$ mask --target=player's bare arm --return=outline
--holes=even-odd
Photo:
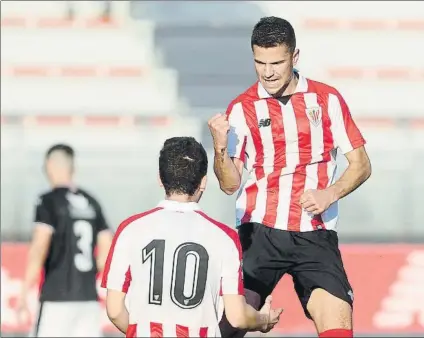
[[[36,223],[33,233],[33,236],[30,245],[24,279],[20,295],[18,299],[17,309],[18,319],[21,323],[27,321],[29,313],[28,312],[27,299],[28,293],[32,286],[36,283],[40,276],[40,272],[42,269],[48,253],[52,235],[54,231],[51,226],[43,223]]]
[[[355,190],[369,178],[371,174],[371,164],[364,146],[361,146],[345,154],[349,164],[347,168],[340,178],[332,185],[326,189],[322,190],[308,190],[301,196],[300,203],[305,210],[314,214],[320,214],[328,208],[333,203],[346,196]]]
[[[226,294],[228,295],[223,295],[224,305],[228,321],[233,327],[250,331],[254,331],[269,332],[278,322],[283,309],[271,309],[271,303],[272,299],[270,295],[261,310],[257,311],[252,307],[246,303],[245,297],[241,295],[236,295]]]
[[[215,153],[214,160],[214,170],[220,185],[221,190],[227,194],[230,195],[237,191],[240,186],[243,166],[243,162],[241,160],[234,158],[230,158],[227,150],[228,138],[228,134],[230,127],[226,114],[217,114],[209,120],[208,125],[212,135]]]
[[[113,233],[109,230],[103,230],[98,233],[97,238],[97,242],[98,250],[96,260],[97,270],[100,271],[98,272],[103,271],[109,250],[111,246],[113,238]]]
[[[348,167],[339,179],[331,186],[328,189],[333,196],[333,200],[336,201],[346,196],[355,190],[367,180],[371,175],[372,170],[370,160],[368,156],[364,146],[362,146],[345,154],[346,157],[349,163]]]
[[[127,330],[129,322],[129,315],[125,305],[125,301],[126,293],[114,290],[108,289],[107,291],[106,304],[106,308],[108,317],[111,321],[121,332],[125,334]]]

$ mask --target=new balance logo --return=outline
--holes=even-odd
[[[263,127],[267,127],[270,126],[271,122],[271,119],[269,118],[265,118],[267,119],[260,119],[258,125],[259,128]]]

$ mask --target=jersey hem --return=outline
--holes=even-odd
[[[261,221],[249,220],[251,221],[245,222],[235,227],[238,229],[244,225],[244,224],[251,223],[257,223],[267,227],[282,231],[299,233],[310,232],[316,231],[329,230],[337,232],[337,229],[333,228],[318,229],[314,229],[306,230],[302,231],[288,230],[288,228],[284,229],[285,228],[280,228],[276,227],[279,225],[275,225],[269,222],[265,222]]]

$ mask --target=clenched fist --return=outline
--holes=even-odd
[[[323,190],[315,190],[309,189],[303,193],[300,199],[300,203],[303,209],[315,215],[319,215],[329,208],[330,205],[335,201],[333,196],[331,192],[325,189]]]
[[[208,126],[210,130],[213,139],[214,147],[217,151],[227,147],[228,135],[230,128],[228,120],[226,114],[217,114],[211,118],[208,122]]]

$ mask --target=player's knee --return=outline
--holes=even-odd
[[[334,329],[343,329],[352,330],[352,309],[350,304],[343,300],[331,294],[323,289],[318,288],[313,291],[307,305],[307,309],[313,320],[317,328],[318,332]]]

